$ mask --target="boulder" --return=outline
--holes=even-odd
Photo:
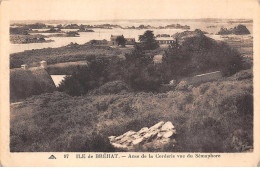
[[[131,130],[117,137],[115,136],[111,136],[108,138],[111,144],[119,151],[167,151],[166,148],[173,147],[176,142],[173,138],[176,133],[176,129],[175,128],[171,122],[165,122],[161,121],[149,128],[147,127],[142,128],[140,131],[136,132]]]

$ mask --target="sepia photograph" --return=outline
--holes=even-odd
[[[75,152],[86,153],[112,153],[105,158],[115,157],[114,153],[198,153],[199,157],[210,157],[211,153],[254,153],[255,146],[254,129],[254,61],[254,47],[255,29],[254,11],[250,10],[254,1],[238,1],[238,7],[230,8],[232,4],[225,0],[216,11],[214,4],[221,4],[216,1],[203,5],[192,1],[166,0],[123,1],[115,0],[103,1],[99,0],[53,1],[10,0],[9,4],[8,49],[9,59],[8,63],[9,85],[8,91],[9,105],[9,131],[8,148],[10,153],[62,152],[71,153]],[[49,159],[57,159],[53,153]]]

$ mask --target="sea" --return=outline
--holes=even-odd
[[[160,26],[164,26],[174,24],[186,25],[190,26],[190,30],[200,29],[203,31],[207,32],[207,36],[217,40],[221,40],[222,36],[216,34],[222,27],[229,28],[235,27],[239,24],[243,24],[248,28],[251,33],[250,35],[244,35],[245,38],[252,36],[253,28],[253,20],[235,19],[237,20],[231,19],[189,19],[183,20],[179,19],[169,20],[151,20],[118,20],[96,21],[67,21],[63,20],[59,21],[58,20],[52,21],[30,21],[30,23],[44,23],[49,25],[68,24],[74,24],[95,25],[108,24],[119,25],[123,27],[132,26],[138,27],[140,25],[148,25],[156,27]],[[98,40],[104,40],[102,39],[110,40],[110,35],[124,35],[125,38],[135,38],[138,42],[138,37],[144,33],[147,29],[123,29],[119,28],[107,29],[103,29],[95,28],[93,32],[80,32],[80,37],[54,37],[46,38],[46,40],[53,40],[55,41],[44,43],[15,44],[10,44],[10,54],[20,52],[27,50],[39,49],[48,48],[54,48],[68,45],[72,42],[74,43],[83,44],[93,39]],[[182,32],[187,30],[181,29],[149,29],[153,31],[155,35],[160,34],[167,34],[172,35],[178,32]],[[28,23],[28,21],[11,21],[14,23]],[[65,29],[62,31],[78,31],[71,29]],[[40,33],[44,35],[49,35],[49,33]]]

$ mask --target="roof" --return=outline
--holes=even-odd
[[[42,93],[53,92],[56,88],[52,79],[45,69],[38,67],[33,67],[35,68],[30,68],[26,70],[21,68],[11,69],[10,70],[10,98],[11,102],[20,101],[18,100],[24,99],[33,95],[38,95]]]
[[[168,40],[170,41],[175,40],[171,37],[158,37],[156,38],[157,42],[159,40]]]

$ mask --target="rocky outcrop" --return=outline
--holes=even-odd
[[[36,43],[44,43],[54,41],[52,40],[48,40],[44,39],[47,37],[46,36],[38,34],[36,35],[24,35],[14,34],[10,34],[10,42],[13,44],[21,44]]]
[[[174,138],[173,140],[173,135],[176,134],[176,130],[172,123],[170,122],[164,122],[162,121],[149,128],[147,127],[142,128],[140,131],[136,132],[131,130],[117,137],[115,136],[110,136],[109,138],[110,142],[114,147],[120,151],[167,151],[167,148],[172,148],[176,142]]]
[[[233,28],[228,29],[226,28],[221,28],[219,32],[216,34],[221,35],[225,35],[232,34],[239,35],[250,34],[250,33],[246,26],[240,24],[240,25],[237,26]]]

